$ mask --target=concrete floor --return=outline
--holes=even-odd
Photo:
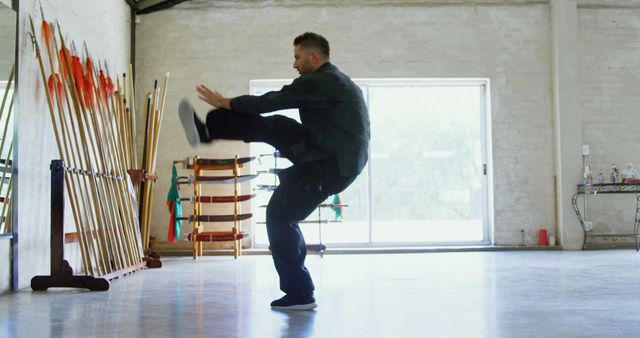
[[[166,258],[162,269],[140,271],[111,283],[111,289],[106,292],[92,292],[67,289],[54,289],[47,292],[23,291],[0,297],[0,337],[340,337],[640,337],[640,255],[632,250],[574,252],[555,251],[543,252],[464,252],[456,253],[344,255],[309,256],[307,262],[316,283],[316,298],[319,306],[315,311],[291,313],[272,311],[268,302],[281,296],[270,256],[245,256],[235,261],[229,257],[204,257],[195,262],[189,258]]]

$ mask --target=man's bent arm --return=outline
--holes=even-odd
[[[252,114],[260,114],[280,110],[294,108],[303,108],[304,105],[313,101],[324,101],[324,98],[319,96],[319,90],[316,83],[317,81],[311,76],[304,76],[295,80],[289,85],[284,86],[280,91],[271,91],[260,96],[244,95],[233,98],[230,103],[231,109],[238,112]]]

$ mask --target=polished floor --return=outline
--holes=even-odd
[[[316,297],[319,307],[313,311],[288,313],[270,310],[269,301],[280,296],[270,256],[245,256],[235,261],[231,257],[178,258],[165,259],[163,269],[141,271],[111,282],[111,290],[104,292],[92,292],[69,289],[55,289],[45,292],[22,291],[0,297],[0,337],[330,337],[640,337],[640,255],[632,250],[574,252],[553,251],[346,255],[308,256],[308,264],[316,283]]]

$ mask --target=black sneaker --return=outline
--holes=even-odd
[[[188,142],[193,148],[197,149],[200,144],[200,138],[195,120],[196,116],[195,111],[192,106],[186,98],[182,98],[179,104],[179,116],[180,120],[185,132]]]
[[[301,297],[297,297],[286,295],[279,299],[272,302],[271,307],[272,309],[285,310],[311,310],[317,307],[313,294],[309,294]]]

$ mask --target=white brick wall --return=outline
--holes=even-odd
[[[15,21],[17,16],[15,12],[11,10],[11,8],[0,3],[0,46],[3,46],[0,50],[0,81],[5,81],[8,79],[9,73],[14,64],[15,52],[14,44],[15,46]]]
[[[409,4],[394,6],[387,3],[351,5],[334,1],[324,2],[250,5],[226,2],[218,6],[203,1],[185,3],[170,10],[143,16],[137,28],[136,60],[138,69],[138,92],[168,70],[172,75],[167,106],[174,111],[180,97],[186,96],[196,101],[194,87],[199,83],[206,83],[230,96],[247,93],[250,78],[293,78],[297,75],[292,68],[291,44],[294,37],[305,30],[321,32],[332,45],[332,61],[351,77],[490,77],[492,85],[492,106],[495,188],[495,239],[498,244],[520,244],[520,229],[525,228],[531,237],[539,227],[555,225],[554,200],[549,9],[549,5],[488,6]],[[163,205],[170,175],[170,161],[192,153],[179,128],[166,128],[162,132],[158,162],[160,180],[156,185],[152,235],[165,241],[168,215]],[[231,143],[202,150],[219,156],[249,151],[243,143]],[[178,125],[177,116],[169,110],[165,116],[165,127]],[[197,102],[196,107],[204,113],[205,105]]]
[[[324,2],[223,2],[192,1],[170,10],[143,16],[137,28],[137,59],[138,107],[142,107],[142,93],[150,88],[152,81],[170,70],[171,79],[158,162],[160,179],[156,186],[152,234],[161,240],[166,238],[167,215],[164,205],[171,160],[194,154],[188,147],[180,130],[174,110],[180,97],[196,98],[193,88],[197,83],[207,83],[229,95],[247,93],[249,80],[259,78],[292,78],[297,75],[291,67],[291,39],[304,30],[322,32],[331,41],[333,62],[353,77],[490,77],[492,86],[492,115],[495,200],[495,239],[497,244],[521,244],[520,229],[527,230],[527,243],[534,243],[539,227],[555,227],[555,215],[550,28],[549,5],[534,1],[486,1],[454,2],[406,1],[399,7],[385,1],[348,2],[328,0]],[[640,20],[636,9],[604,8],[595,0],[580,0],[579,20],[584,140],[593,150],[592,162],[595,169],[608,168],[610,161],[622,166],[629,161],[639,167],[637,98]],[[57,155],[33,52],[26,36],[29,13],[39,18],[38,1],[21,1],[20,71],[19,159],[20,181],[18,190],[21,237],[21,287],[26,286],[32,275],[48,272],[49,160]],[[97,58],[107,60],[119,72],[124,71],[129,60],[129,9],[124,1],[87,2],[75,0],[64,4],[44,0],[43,5],[47,17],[59,20],[71,40],[87,42]],[[590,211],[601,215],[604,221],[595,223],[601,229],[626,230],[630,220],[629,201],[614,197],[614,202],[598,207],[593,202]],[[227,142],[209,149],[211,156],[225,156],[249,151],[246,144]],[[637,1],[626,2],[610,0],[606,4],[611,6],[638,5]],[[203,111],[206,106],[197,102],[196,107]]]
[[[608,180],[608,174],[611,163],[615,163],[621,171],[630,161],[636,168],[640,168],[640,100],[638,93],[640,86],[640,9],[579,9],[579,23],[581,58],[581,94],[583,114],[583,141],[591,146],[592,152],[590,160],[596,178],[599,171],[603,171]],[[596,231],[605,232],[632,233],[636,200],[634,195],[589,197],[589,218],[593,220]]]

